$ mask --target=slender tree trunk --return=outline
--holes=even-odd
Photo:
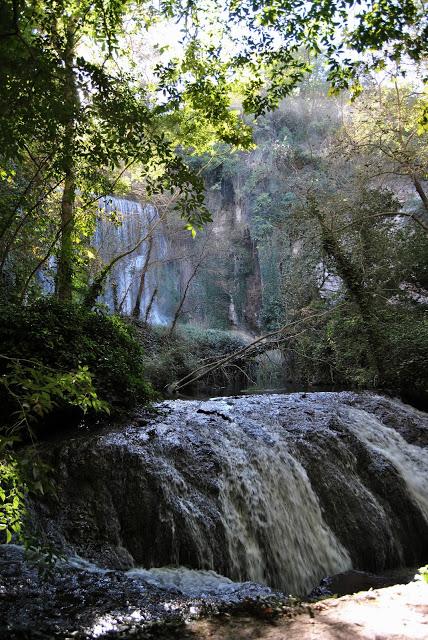
[[[64,170],[65,178],[61,204],[61,230],[60,247],[58,257],[56,289],[56,294],[60,300],[71,300],[72,294],[73,259],[73,242],[72,238],[74,230],[75,221],[76,178],[74,153],[75,123],[76,111],[79,105],[79,99],[74,70],[75,48],[75,35],[76,21],[71,17],[68,23],[66,44],[64,54],[64,70],[65,74],[64,97],[67,114],[67,120],[65,128],[64,153]]]
[[[21,219],[11,234],[1,251],[0,272],[3,270],[11,250],[19,236],[19,234],[22,229],[29,221],[34,211],[40,206],[47,196],[51,193],[62,183],[62,179],[49,187],[49,190],[44,195],[37,199],[36,203],[30,207],[26,213]]]
[[[130,274],[130,281],[125,291],[122,295],[120,302],[119,303],[118,295],[115,297],[117,297],[117,301],[115,303],[115,307],[114,305],[115,312],[121,314],[123,309],[123,306],[130,290],[132,286],[133,280],[135,273],[135,267],[133,267],[130,271],[129,276]]]
[[[140,315],[140,310],[141,302],[145,286],[145,281],[150,259],[153,246],[153,235],[150,235],[148,242],[147,251],[142,272],[141,271],[139,286],[134,307],[132,314],[132,316],[138,319]]]
[[[145,317],[145,322],[147,325],[151,310],[158,292],[158,288],[156,287],[153,292],[148,306],[146,310]]]
[[[414,176],[413,181],[415,188],[417,192],[420,197],[426,211],[428,211],[428,197],[423,188],[421,183],[418,178]]]
[[[176,325],[178,321],[188,293],[191,283],[194,278],[195,277],[202,262],[203,258],[197,263],[192,272],[187,282],[182,296],[178,306],[175,313],[171,326],[168,332],[168,337],[172,336],[175,330]]]
[[[147,235],[142,238],[131,248],[114,257],[101,271],[89,287],[84,299],[84,305],[90,308],[94,305],[97,299],[102,292],[105,280],[107,276],[117,262],[137,250],[148,237]]]

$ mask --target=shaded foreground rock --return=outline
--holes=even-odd
[[[11,545],[0,545],[0,638],[6,640],[71,639],[83,640],[97,638],[145,638],[180,637],[186,621],[199,616],[242,607],[244,603],[253,603],[252,607],[256,608],[273,601],[278,603],[280,596],[266,587],[250,583],[242,584],[231,583],[220,576],[214,577],[197,596],[189,596],[174,588],[160,588],[150,576],[132,575],[118,571],[106,571],[94,565],[73,559],[68,563],[62,562],[43,578],[35,565],[25,560],[22,548]]]
[[[407,584],[413,580],[418,569],[401,568],[394,571],[387,572],[383,575],[378,575],[366,572],[352,570],[323,578],[318,586],[308,595],[307,600],[311,601],[315,601],[334,596],[339,597],[361,591],[392,586],[398,584]]]
[[[76,558],[60,563],[46,578],[41,578],[35,566],[25,561],[22,548],[3,545],[0,549],[0,636],[2,640],[126,640],[161,640],[249,640],[294,640],[341,640],[358,639],[421,640],[427,638],[428,620],[428,586],[420,580],[412,583],[309,604],[291,601],[284,596],[260,585],[232,583],[220,576],[209,576],[195,571],[193,583],[178,574],[178,588],[161,588],[155,584],[159,577],[156,573],[108,571]],[[193,590],[198,582],[201,594],[190,596],[180,591],[180,585]],[[332,577],[330,585],[337,579],[343,585],[343,576]]]
[[[55,544],[111,568],[124,569],[134,566],[184,565],[198,569],[212,569],[237,581],[252,580],[294,594],[306,594],[325,576],[353,569],[376,572],[399,566],[419,566],[428,560],[428,452],[425,446],[428,416],[399,402],[376,395],[343,392],[218,398],[208,401],[171,401],[160,404],[160,416],[148,421],[146,414],[136,415],[131,426],[106,433],[73,439],[56,445],[51,455],[57,469],[58,503],[51,501],[37,507],[37,523]]]

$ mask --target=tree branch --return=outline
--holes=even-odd
[[[320,318],[331,313],[332,311],[347,305],[347,303],[342,303],[326,311],[302,318],[292,322],[276,330],[270,332],[258,338],[253,342],[225,357],[221,358],[210,364],[206,364],[194,370],[179,380],[174,382],[167,387],[168,393],[172,394],[176,393],[180,389],[196,381],[210,372],[236,359],[240,359],[244,355],[248,355],[256,346],[273,337],[282,335],[291,328],[299,325],[308,323],[312,320]],[[286,336],[282,339],[290,339],[294,336]]]

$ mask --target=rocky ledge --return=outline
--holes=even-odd
[[[323,577],[352,569],[377,573],[400,566],[420,566],[428,560],[428,416],[396,400],[373,394],[372,393],[299,393],[213,399],[209,401],[168,401],[157,406],[158,416],[148,416],[143,410],[135,415],[129,425],[94,435],[82,435],[49,447],[48,456],[56,470],[57,499],[35,505],[35,523],[53,544],[70,554],[78,554],[110,569],[128,569],[134,566],[155,567],[173,565],[215,571],[236,581],[252,580],[292,594],[307,594]]]
[[[269,640],[286,638],[337,640],[356,638],[371,640],[374,632],[394,631],[392,635],[375,635],[380,638],[409,639],[423,640],[428,622],[428,586],[419,579],[406,586],[378,589],[397,580],[400,576],[378,576],[356,572],[349,572],[325,579],[315,593],[311,594],[312,603],[291,599],[260,585],[249,583],[238,584],[212,573],[184,570],[137,571],[125,572],[104,569],[75,557],[60,561],[46,573],[40,571],[43,567],[38,558],[26,559],[22,548],[4,544],[0,549],[0,638],[7,640],[155,640],[206,640],[225,640],[254,637]],[[370,591],[336,600],[313,602],[315,595],[320,596],[371,587]],[[404,580],[413,580],[409,572]]]
[[[176,572],[174,585],[170,576],[169,582],[155,572],[135,571],[129,573],[104,569],[76,557],[58,562],[47,570],[37,557],[27,559],[22,548],[14,545],[0,545],[0,637],[9,640],[48,640],[54,638],[60,640],[86,640],[100,638],[146,638],[179,637],[188,622],[199,617],[238,610],[262,610],[269,607],[291,609],[284,596],[260,585],[249,583],[238,584],[215,574],[206,572]]]

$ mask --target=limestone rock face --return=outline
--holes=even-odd
[[[257,243],[253,236],[248,200],[242,195],[242,186],[236,178],[225,177],[221,172],[213,171],[206,176],[206,204],[212,215],[213,220],[207,231],[208,241],[205,260],[188,294],[184,307],[184,317],[195,323],[204,323],[209,318],[211,326],[227,329],[237,329],[256,334],[260,333],[262,302],[262,281]],[[173,253],[177,255],[191,255],[195,253],[194,242],[188,235],[174,234],[170,240]],[[189,261],[180,262],[179,277],[179,287],[183,289],[192,270]],[[206,242],[201,235],[200,242]]]
[[[110,568],[124,569],[136,565],[147,567],[175,565],[214,570],[235,580],[260,582],[289,593],[307,593],[325,576],[352,569],[379,572],[402,565],[416,566],[428,560],[428,416],[399,402],[369,393],[340,392],[219,398],[206,401],[170,401],[159,404],[159,416],[150,419],[138,412],[129,426],[57,443],[50,451],[57,473],[58,501],[51,500],[35,507],[37,522],[58,545]]]

